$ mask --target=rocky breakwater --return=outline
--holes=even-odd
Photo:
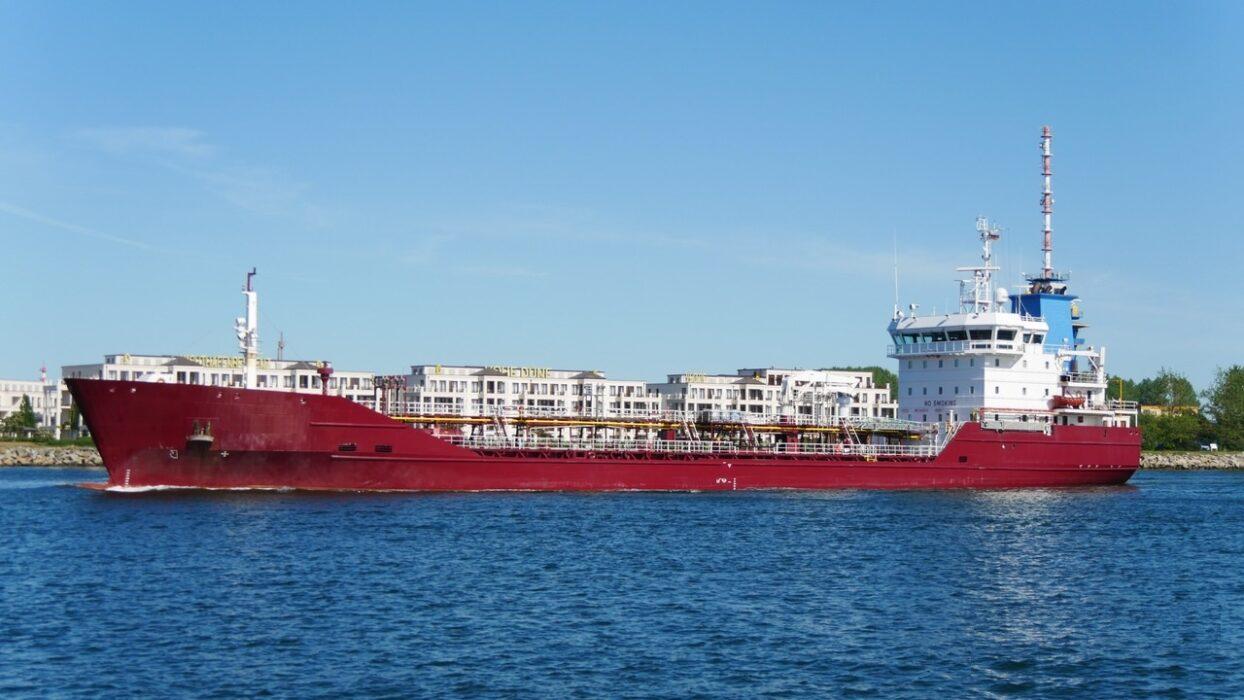
[[[1142,454],[1141,467],[1147,469],[1182,470],[1204,470],[1208,469],[1239,470],[1244,470],[1244,452],[1215,452],[1204,451],[1200,452],[1146,452]]]
[[[102,461],[95,447],[74,447],[35,445],[7,445],[0,448],[0,467],[5,466],[102,466]]]

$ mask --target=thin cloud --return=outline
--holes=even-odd
[[[95,127],[79,129],[71,133],[72,138],[92,148],[117,157],[144,158],[148,162],[197,181],[204,188],[239,208],[268,216],[300,218],[311,226],[324,226],[328,219],[326,210],[306,200],[310,185],[287,177],[275,169],[251,164],[221,156],[203,131],[187,127]]]
[[[144,242],[102,232],[85,226],[63,221],[5,202],[0,202],[0,211],[47,226],[75,233],[79,235],[128,246],[143,250],[155,250],[152,246]]]
[[[112,154],[122,154],[145,152],[192,158],[205,158],[215,154],[216,148],[206,141],[203,132],[194,129],[182,127],[95,127],[76,130],[72,135],[81,142]]]

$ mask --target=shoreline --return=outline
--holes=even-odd
[[[0,467],[85,467],[103,469],[102,462],[97,450],[92,446],[51,446],[32,443],[2,443],[0,447]],[[1170,471],[1235,470],[1244,470],[1244,452],[1203,452],[1146,452],[1142,454],[1141,469]]]

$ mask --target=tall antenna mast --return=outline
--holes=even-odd
[[[898,319],[901,315],[900,306],[899,283],[898,253],[897,240],[897,235],[893,232],[894,264],[893,268],[894,278],[894,303],[893,318]]]
[[[1049,280],[1053,278],[1052,255],[1052,210],[1053,202],[1051,184],[1051,148],[1052,134],[1050,126],[1043,126],[1040,146],[1042,155],[1043,192],[1041,201],[1043,217],[1043,278]]]
[[[235,331],[244,360],[245,372],[245,388],[252,389],[257,387],[257,375],[259,350],[258,327],[258,303],[257,294],[253,286],[253,278],[257,273],[257,269],[253,268],[246,276],[246,283],[242,292],[245,299],[245,316],[235,318]]]

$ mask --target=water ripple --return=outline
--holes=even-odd
[[[1141,474],[1129,488],[985,492],[397,495],[204,492],[103,493],[56,486],[98,478],[98,471],[0,470],[0,696],[341,697],[479,696],[488,697],[1025,697],[1244,697],[1244,474]]]

